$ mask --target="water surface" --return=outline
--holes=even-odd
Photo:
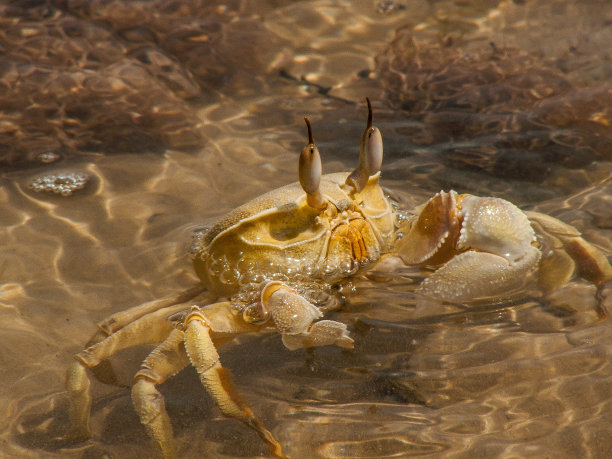
[[[1,213],[0,356],[0,447],[3,457],[151,457],[152,448],[132,406],[129,390],[93,382],[92,441],[65,446],[53,440],[68,424],[63,382],[65,369],[101,320],[112,313],[189,287],[197,282],[186,253],[190,230],[211,221],[252,197],[296,180],[297,156],[305,141],[304,115],[310,116],[326,173],[353,169],[365,120],[364,96],[370,96],[385,143],[384,181],[392,196],[410,209],[441,189],[504,197],[525,208],[549,213],[575,226],[610,257],[612,253],[612,65],[609,49],[612,19],[608,2],[586,1],[271,1],[199,2],[158,0],[150,2],[30,2],[27,7],[1,1],[0,118]],[[222,348],[221,358],[247,400],[292,457],[608,457],[612,448],[612,330],[604,309],[610,307],[609,290],[577,279],[547,297],[534,288],[511,300],[441,309],[416,318],[414,289],[422,277],[418,270],[404,269],[382,279],[357,279],[349,303],[332,318],[347,323],[357,345],[352,352],[331,347],[289,352],[275,333],[242,337]],[[161,386],[182,457],[265,457],[267,447],[241,423],[222,417],[191,368]],[[113,361],[122,383],[129,384],[148,348],[122,353]],[[63,194],[32,190],[33,180],[51,176],[52,185],[69,187]],[[82,188],[69,190],[76,173],[89,178]]]

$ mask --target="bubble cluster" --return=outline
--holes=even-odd
[[[51,174],[34,178],[29,186],[33,190],[36,192],[45,192],[59,194],[63,196],[69,196],[75,191],[84,188],[89,179],[89,175],[82,172],[66,172],[64,173]]]
[[[404,225],[409,224],[411,221],[415,219],[415,214],[410,211],[404,210],[397,210],[395,214],[395,222],[396,226],[400,227]]]
[[[379,14],[387,14],[407,8],[400,3],[393,0],[381,0],[376,5],[376,9]]]
[[[188,246],[188,253],[192,260],[194,260],[198,258],[204,260],[206,257],[206,253],[204,249],[206,244],[204,242],[206,234],[210,228],[208,227],[199,227],[198,229],[191,232],[191,238],[190,242]]]
[[[219,256],[211,256],[208,266],[208,271],[210,276],[217,279],[221,284],[229,285],[237,283],[240,277],[240,272],[236,266],[230,262],[226,255]],[[204,256],[205,254],[200,255]]]

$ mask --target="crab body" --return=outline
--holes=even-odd
[[[394,233],[394,215],[390,204],[379,185],[378,174],[371,178],[362,191],[351,194],[344,186],[347,176],[346,172],[324,175],[321,180],[321,190],[328,203],[324,209],[316,209],[307,204],[304,192],[297,182],[265,194],[232,211],[213,226],[196,241],[194,263],[195,271],[209,290],[218,296],[231,296],[246,284],[276,277],[292,280],[304,276],[332,283],[366,269],[390,249]]]

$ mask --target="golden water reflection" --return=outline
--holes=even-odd
[[[95,383],[91,442],[66,446],[53,440],[67,424],[67,406],[63,391],[64,370],[104,316],[186,288],[196,281],[186,254],[190,229],[207,223],[256,195],[296,180],[297,156],[305,140],[302,116],[309,115],[327,173],[354,167],[364,119],[363,96],[374,101],[375,120],[385,139],[384,183],[405,208],[415,207],[441,188],[507,198],[576,226],[608,255],[612,254],[611,150],[610,15],[604,2],[481,2],[423,1],[201,2],[156,0],[152,2],[40,2],[27,8],[2,3],[0,115],[0,222],[2,274],[0,280],[0,412],[0,455],[10,457],[151,457],[152,447],[131,405],[129,390]],[[348,324],[357,346],[353,351],[330,348],[288,352],[276,335],[244,336],[223,348],[220,356],[253,408],[293,457],[606,457],[612,449],[612,373],[609,287],[600,289],[580,279],[547,297],[535,290],[507,302],[437,310],[416,318],[414,290],[421,274],[404,268],[380,281],[358,279],[350,303],[334,317]],[[247,457],[267,454],[257,436],[237,422],[222,417],[190,369],[162,386],[182,457]],[[37,192],[29,185],[38,177],[67,173],[87,173],[87,184],[70,195]],[[114,362],[121,381],[127,385],[148,349],[138,349],[120,354]]]

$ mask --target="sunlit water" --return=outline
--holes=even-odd
[[[411,208],[441,189],[508,198],[522,207],[546,212],[576,226],[608,255],[612,254],[612,60],[612,14],[609,2],[524,1],[508,2],[393,1],[235,2],[154,2],[29,2],[27,7],[0,1],[0,94],[1,228],[0,267],[0,457],[150,457],[153,450],[132,406],[129,390],[93,382],[92,441],[66,446],[53,440],[67,427],[67,403],[63,390],[64,370],[95,330],[96,324],[109,314],[190,287],[197,281],[185,254],[190,232],[258,194],[296,180],[297,156],[306,139],[302,116],[310,116],[326,172],[353,169],[365,117],[364,96],[370,96],[385,143],[384,183],[404,207]],[[577,279],[546,298],[534,288],[509,301],[440,308],[415,315],[417,270],[402,269],[384,278],[355,280],[353,297],[333,319],[347,323],[357,346],[350,351],[330,347],[290,352],[284,348],[278,335],[244,336],[222,348],[221,357],[246,399],[292,457],[610,457],[612,450],[612,329],[604,309],[612,307],[609,292]],[[182,457],[246,457],[266,455],[267,448],[250,429],[221,415],[190,368],[161,386]],[[123,383],[127,385],[149,348],[122,353],[113,361]]]

